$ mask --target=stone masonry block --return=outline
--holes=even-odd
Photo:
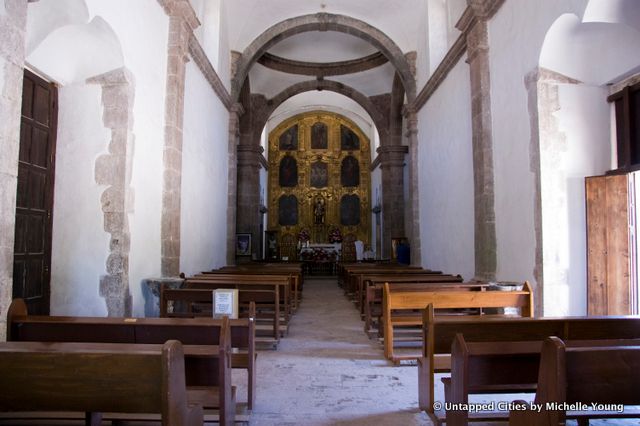
[[[112,213],[110,212],[119,213],[124,212],[124,189],[120,187],[120,188],[112,186],[104,191],[101,196],[102,210],[107,213]]]
[[[126,220],[125,214],[122,212],[106,212],[104,215],[104,228],[105,232],[112,234],[117,233],[121,233],[124,228],[125,228]]]

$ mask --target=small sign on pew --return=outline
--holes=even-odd
[[[217,289],[213,291],[213,318],[222,318],[223,316],[227,316],[232,319],[238,319],[238,289]]]

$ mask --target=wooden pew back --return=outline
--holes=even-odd
[[[564,425],[567,415],[566,404],[583,404],[588,406],[592,404],[617,405],[640,405],[640,348],[636,339],[633,345],[622,344],[569,347],[568,343],[553,335],[545,340],[542,346],[536,396],[534,402],[540,406],[540,410],[530,410],[510,413],[510,425]],[[588,409],[579,413],[580,417],[640,417],[636,409],[625,414],[625,410],[609,410],[606,414],[599,411]],[[556,407],[548,407],[546,403],[557,403]]]
[[[6,342],[0,344],[0,411],[72,411],[89,412],[162,413],[162,425],[202,425],[204,420],[201,405],[192,410],[188,406],[185,378],[183,349],[180,342],[173,340],[165,343],[160,350],[136,349],[134,345],[106,345],[88,350],[77,344],[49,344],[45,347],[38,342]]]
[[[431,303],[435,309],[474,309],[515,307],[520,309],[520,316],[533,316],[533,296],[529,284],[525,282],[522,291],[503,292],[499,291],[474,291],[474,285],[483,286],[478,283],[471,283],[467,286],[463,285],[450,290],[422,288],[415,285],[408,287],[391,286],[388,282],[384,284],[383,303],[383,311],[385,354],[387,358],[396,362],[402,359],[415,359],[419,357],[410,355],[403,357],[394,354],[394,347],[393,332],[394,326],[414,326],[423,324],[423,319],[415,316],[398,315],[394,311],[409,310],[423,310]]]

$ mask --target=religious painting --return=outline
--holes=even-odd
[[[358,195],[352,194],[354,195],[345,195],[341,198],[340,207],[340,219],[341,225],[346,226],[354,226],[360,224],[360,199]]]
[[[311,149],[328,149],[327,126],[323,123],[319,122],[314,124],[311,128]]]
[[[293,187],[297,186],[298,180],[298,175],[297,162],[295,158],[291,156],[287,155],[280,160],[279,171],[279,185],[282,187]]]
[[[323,188],[328,186],[328,164],[321,161],[318,161],[311,164],[310,182],[310,186],[316,188]]]
[[[251,256],[251,233],[238,233],[236,236],[236,256]]]
[[[360,150],[360,142],[358,136],[350,129],[343,125],[340,126],[341,132],[341,149],[349,151],[356,150]]]
[[[279,198],[278,213],[279,225],[284,226],[294,226],[298,224],[298,201],[296,195],[284,195]]]
[[[341,182],[342,186],[347,187],[354,187],[359,186],[360,182],[360,173],[359,162],[355,157],[350,155],[344,158],[341,165]]]
[[[279,149],[285,151],[293,151],[298,149],[298,125],[296,124],[288,129],[280,135],[279,142]]]

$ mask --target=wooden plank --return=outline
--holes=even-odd
[[[607,290],[606,306],[608,315],[622,315],[631,313],[630,304],[629,238],[628,195],[628,175],[613,175],[606,178],[607,249]]]
[[[587,282],[587,310],[589,315],[605,315],[607,311],[607,293],[606,289],[607,275],[607,264],[606,201],[606,176],[596,176],[585,178],[587,229]]]

